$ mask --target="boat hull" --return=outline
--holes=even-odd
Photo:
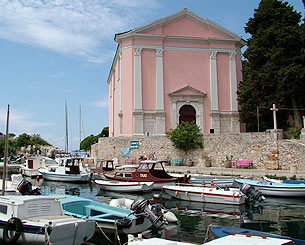
[[[167,194],[178,199],[186,201],[198,202],[217,203],[223,204],[240,205],[245,203],[246,198],[239,190],[233,191],[226,191],[222,189],[218,190],[215,188],[191,187],[193,186],[164,186],[163,189]]]
[[[44,179],[52,181],[69,182],[89,182],[90,180],[90,175],[88,174],[81,175],[67,174],[58,174],[54,173],[40,172],[42,175]]]
[[[41,176],[42,174],[38,172],[38,170],[37,169],[33,169],[21,168],[20,170],[22,175],[24,176],[33,178],[34,177]]]
[[[142,182],[146,182],[148,183],[153,182],[153,185],[152,190],[162,190],[163,186],[166,185],[171,185],[176,183],[176,180],[172,180],[168,181],[140,181]],[[120,180],[116,178],[111,177],[113,176],[104,175],[106,181],[107,180],[122,181],[124,180]],[[139,182],[137,181],[128,181],[131,182]]]
[[[260,191],[263,195],[268,196],[291,197],[304,197],[305,195],[305,184],[293,184],[277,183],[273,183],[265,181],[259,181],[244,179],[236,179],[235,181],[240,185],[247,184],[251,185],[255,190]]]
[[[99,191],[106,191],[125,192],[129,192],[127,193],[136,192],[148,192],[152,190],[153,186],[153,182],[120,182],[108,181],[104,181],[96,180],[95,183],[97,184],[98,190]]]
[[[93,234],[95,223],[91,221],[87,221],[92,223],[91,228],[92,229],[88,229],[87,223],[74,220],[74,223],[67,223],[60,225],[55,226],[48,230],[48,233],[45,229],[46,224],[41,225],[27,224],[23,224],[23,231],[21,235],[17,241],[17,243],[22,244],[63,244],[61,245],[70,244],[81,244],[88,238],[92,238]],[[1,222],[0,235],[0,239],[3,239],[3,232],[6,222]]]

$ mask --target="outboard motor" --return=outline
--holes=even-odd
[[[247,184],[244,184],[241,189],[241,192],[245,194],[251,202],[253,200],[260,202],[264,200],[266,198],[260,193],[262,192],[256,191],[255,192],[254,188]]]
[[[19,192],[23,195],[41,195],[39,188],[35,188],[33,191],[31,182],[25,179],[24,179],[19,183],[17,188]]]
[[[141,198],[139,199],[134,201],[131,206],[131,210],[132,210],[137,214],[142,214],[150,220],[157,229],[163,229],[165,225],[165,224],[162,219],[162,216],[158,216],[154,214],[154,212],[150,210],[149,205],[148,207],[149,202],[148,200]]]

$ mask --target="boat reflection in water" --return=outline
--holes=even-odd
[[[166,201],[165,200],[164,206],[169,209],[184,210],[194,210],[212,214],[220,214],[235,215],[239,215],[243,214],[246,210],[246,209],[245,205],[230,205],[214,203],[207,203],[195,202],[179,200],[172,198]]]
[[[164,202],[164,207],[172,211],[176,210],[177,211],[183,211],[187,213],[198,213],[198,212],[202,213],[206,216],[223,218],[238,219],[243,223],[247,223],[253,221],[253,216],[262,212],[262,206],[254,206],[249,204],[237,205],[231,205],[212,203],[204,203],[178,200],[174,198],[170,198]]]

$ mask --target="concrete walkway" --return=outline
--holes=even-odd
[[[225,176],[229,176],[252,177],[256,179],[260,179],[262,177],[266,175],[275,175],[279,177],[281,176],[285,176],[289,179],[291,177],[295,175],[297,179],[305,179],[305,171],[297,171],[297,173],[296,174],[292,174],[289,170],[273,170],[259,169],[237,168],[227,168],[205,167],[200,167],[192,166],[194,167],[182,166],[165,166],[166,171],[170,172],[171,173],[187,173],[193,175],[210,175]]]

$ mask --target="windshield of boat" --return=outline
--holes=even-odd
[[[151,169],[158,170],[164,170],[163,165],[161,162],[157,162],[155,163],[154,163]]]
[[[140,164],[140,165],[138,169],[140,171],[148,171],[149,168],[148,163],[144,163]]]

